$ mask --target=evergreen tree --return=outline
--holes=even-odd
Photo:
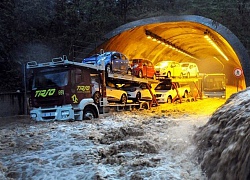
[[[0,3],[0,45],[0,62],[4,62],[10,60],[10,54],[9,54],[13,47],[14,43],[14,32],[15,28],[13,23],[14,19],[14,4],[13,0],[4,0],[4,1]]]
[[[228,28],[240,39],[247,49],[250,49],[250,35],[249,31],[250,23],[248,19],[250,15],[250,4],[249,0],[179,0],[86,0],[3,0],[0,4],[0,61],[10,62],[19,61],[12,56],[12,52],[16,49],[22,47],[28,43],[37,42],[51,46],[51,49],[57,49],[59,55],[66,54],[72,55],[73,48],[75,53],[79,53],[83,58],[87,54],[80,54],[83,49],[87,48],[90,44],[94,44],[107,33],[116,28],[128,22],[155,16],[168,15],[189,15],[191,14],[198,15],[215,20]],[[18,74],[21,74],[20,63],[12,64],[7,64],[4,66],[0,66],[0,75],[1,81],[7,77],[11,79],[10,86],[6,85],[3,89],[7,89],[13,87],[17,81],[14,77],[18,77]],[[7,80],[4,84],[8,84]]]

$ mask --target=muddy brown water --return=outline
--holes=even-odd
[[[192,103],[172,104],[174,105],[165,104],[150,110],[150,114],[158,114],[147,120],[138,118],[137,120],[143,120],[142,125],[131,128],[126,126],[117,128],[118,129],[108,131],[102,130],[87,136],[80,134],[69,132],[72,137],[80,143],[87,138],[107,148],[102,148],[97,151],[99,160],[103,165],[108,164],[112,165],[115,164],[122,165],[127,162],[127,155],[120,152],[140,152],[136,160],[133,160],[131,164],[137,169],[139,167],[146,167],[150,168],[157,167],[162,158],[158,156],[149,159],[141,158],[148,154],[157,154],[159,147],[155,145],[155,141],[149,141],[145,139],[136,142],[133,137],[143,137],[147,131],[144,127],[152,129],[151,125],[157,125],[158,119],[163,117],[167,119],[173,117],[174,119],[168,122],[165,122],[166,128],[162,127],[164,121],[161,121],[160,127],[154,126],[155,133],[161,130],[167,138],[170,132],[172,134],[171,141],[164,139],[162,143],[160,140],[160,145],[164,145],[168,153],[173,153],[172,157],[175,158],[175,154],[183,154],[183,149],[190,145],[189,143],[185,146],[180,142],[179,149],[175,142],[179,138],[186,143],[186,139],[180,134],[174,134],[181,126],[176,121],[190,115],[211,117],[209,121],[204,126],[200,127],[194,137],[195,142],[197,145],[197,156],[203,170],[209,179],[249,179],[249,133],[249,100],[247,91],[243,91],[239,97],[235,95],[231,97],[228,101],[221,99],[203,99]],[[72,128],[84,132],[81,126],[82,122],[62,123],[58,122],[54,123],[41,122],[37,122],[30,120],[29,116],[16,116],[14,117],[0,118],[0,127],[3,131],[10,133],[9,140],[3,137],[2,140],[8,148],[5,152],[1,151],[2,154],[10,155],[16,153],[37,152],[46,145],[40,142],[42,139],[49,142],[47,133],[57,133],[63,137],[67,131],[68,125],[72,125]],[[20,171],[8,169],[0,164],[0,170],[7,173],[7,177],[16,178],[20,177]],[[79,166],[84,163],[82,159],[87,158],[79,152],[80,154],[73,154],[72,157],[81,159],[72,165]],[[144,177],[141,172],[135,172],[130,177],[131,179],[135,178]],[[89,121],[86,125],[102,124],[101,120],[93,123]],[[38,164],[42,163],[49,164],[44,159],[34,159],[38,161]],[[182,177],[192,177],[188,172]],[[22,141],[14,136],[19,133]],[[39,174],[41,170],[34,169]],[[185,123],[192,127],[187,120]],[[195,134],[186,134],[191,137]],[[118,114],[113,120],[117,120]],[[173,132],[169,131],[171,126]],[[62,129],[57,128],[62,125]],[[132,141],[127,139],[131,137]],[[51,143],[57,143],[57,137],[56,141]],[[184,126],[184,131],[187,130]],[[165,140],[168,143],[164,144]],[[189,164],[184,167],[189,167]],[[38,137],[36,139],[31,137]]]

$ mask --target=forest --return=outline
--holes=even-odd
[[[145,18],[166,15],[197,15],[212,19],[225,26],[237,36],[249,52],[250,48],[250,4],[249,0],[151,0],[56,0],[2,0],[0,3],[0,60],[1,64],[0,69],[0,92],[14,92],[17,90],[23,90],[23,74],[26,61],[41,60],[49,60],[54,57],[62,56],[64,54],[72,57],[73,47],[81,47],[78,49],[83,49],[96,42],[104,36],[105,34],[118,27],[129,22]],[[82,54],[83,58],[87,54]]]

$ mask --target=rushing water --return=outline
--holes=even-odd
[[[0,179],[98,179],[168,179],[181,180],[206,179],[206,177],[202,172],[197,160],[194,155],[195,146],[192,142],[192,138],[199,125],[203,125],[209,120],[207,116],[188,115],[179,111],[163,111],[159,112],[153,111],[136,111],[134,112],[124,112],[114,113],[107,117],[94,121],[35,123],[21,125],[17,126],[15,125],[0,129]]]

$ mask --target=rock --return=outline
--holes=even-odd
[[[204,172],[205,172],[209,179],[223,179],[232,180],[236,179],[245,180],[250,179],[250,88],[247,89],[231,96],[211,117],[207,123],[203,127],[199,128],[197,132],[194,136],[194,139],[197,144],[197,148],[196,152],[198,156],[198,159]]]

